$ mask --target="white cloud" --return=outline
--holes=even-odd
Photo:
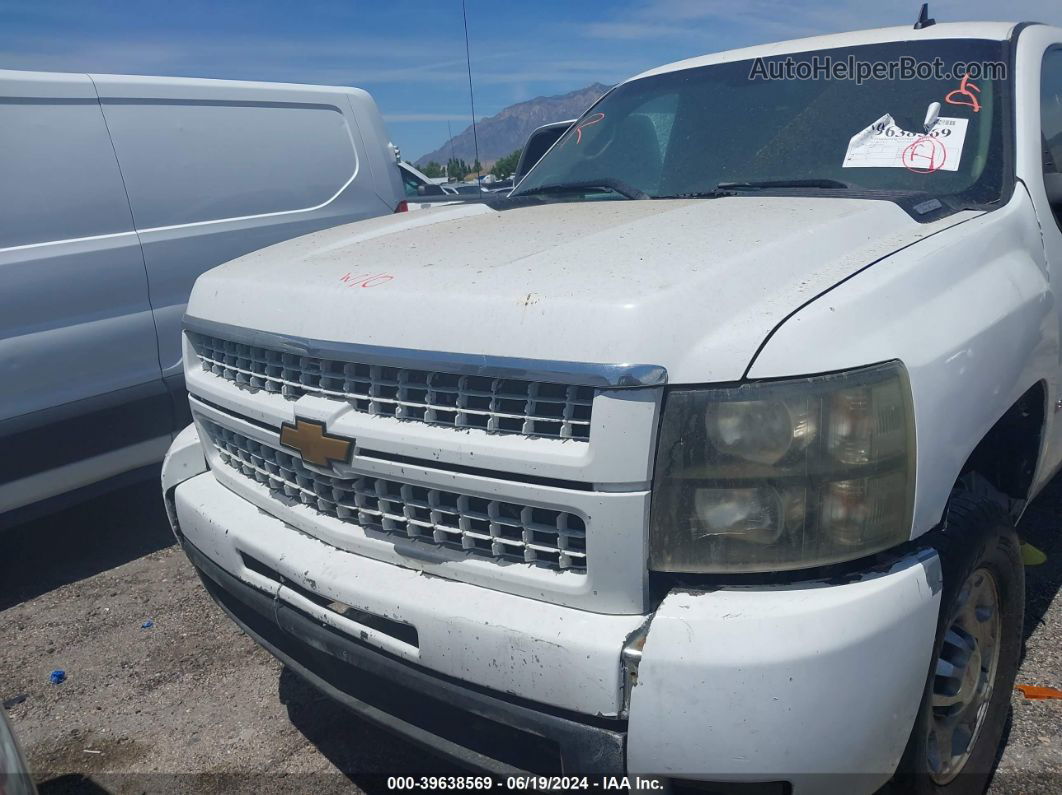
[[[455,80],[465,76],[463,53],[449,53],[442,43],[380,38],[301,39],[289,36],[219,37],[202,36],[183,38],[161,34],[148,38],[140,35],[134,40],[106,36],[62,41],[42,36],[0,37],[0,61],[6,68],[57,71],[174,74],[253,79],[298,80],[306,82],[349,83],[352,77],[368,82],[435,82]]]
[[[382,115],[386,122],[418,122],[455,121],[467,123],[470,122],[470,116],[467,112],[463,114],[455,113],[405,112],[407,113],[398,112],[400,113],[386,113]]]
[[[740,38],[739,45],[819,34],[914,23],[922,0],[883,3],[878,0],[815,0],[800,3],[773,0],[646,0],[633,8],[584,27],[585,34],[593,38],[626,40],[671,39],[679,41],[699,40],[706,43],[705,52],[718,42],[728,47],[735,37]],[[1062,4],[1056,0],[1010,0],[1005,4],[995,0],[937,0],[930,3],[931,15],[940,22],[982,20],[1037,21],[1062,25]]]

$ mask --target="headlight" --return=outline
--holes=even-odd
[[[904,367],[895,362],[828,376],[744,385],[736,388],[674,390],[668,393],[663,415],[654,478],[650,540],[650,567],[657,571],[730,573],[806,568],[865,556],[905,541],[909,537],[914,487],[914,427],[909,385]]]

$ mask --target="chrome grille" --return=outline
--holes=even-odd
[[[274,497],[288,502],[300,502],[318,511],[369,530],[416,539],[500,561],[518,561],[555,569],[586,573],[586,530],[584,520],[573,513],[495,500],[367,476],[344,478],[325,475],[307,468],[298,457],[259,442],[201,417],[200,421],[222,461],[245,476],[267,486]]]
[[[488,432],[586,441],[589,437],[593,394],[592,387],[477,376],[348,362],[307,356],[241,343],[188,331],[189,338],[204,369],[245,389],[278,394],[291,401],[310,394],[347,402],[358,412],[457,428],[478,428]]]

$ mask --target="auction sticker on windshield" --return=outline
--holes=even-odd
[[[851,138],[842,164],[844,168],[859,167],[872,167],[905,168],[916,173],[930,173],[941,170],[956,171],[959,166],[969,120],[963,118],[939,117],[926,132],[921,133],[904,130],[897,125],[890,114],[886,114]]]

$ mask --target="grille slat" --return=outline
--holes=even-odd
[[[493,433],[564,439],[586,442],[589,438],[594,390],[590,387],[361,364],[299,355],[235,342],[193,332],[187,333],[203,369],[244,389],[279,394],[291,401],[308,394],[345,402],[358,412],[457,428],[477,428]]]
[[[551,569],[585,573],[587,565],[585,521],[574,513],[484,498],[368,476],[342,478],[319,473],[306,467],[299,458],[200,417],[203,428],[222,461],[246,477],[268,487],[275,498],[300,502],[319,512],[379,532],[407,537],[489,558],[528,563]]]

